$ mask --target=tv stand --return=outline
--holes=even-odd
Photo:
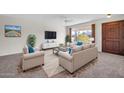
[[[50,43],[43,43],[42,49],[48,49],[52,48],[59,47],[59,44],[55,42],[53,43],[54,42]]]

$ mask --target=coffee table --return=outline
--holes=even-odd
[[[53,48],[53,54],[54,54],[58,55],[59,49],[59,47],[55,47],[57,48]]]
[[[53,54],[59,55],[58,54],[58,52],[61,51],[66,52],[67,50],[67,48],[65,47],[55,47],[57,48],[53,48]]]

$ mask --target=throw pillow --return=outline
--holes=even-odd
[[[68,54],[72,55],[73,51],[72,48],[68,47],[70,48],[67,48]]]
[[[78,47],[79,46],[83,45],[83,42],[79,41],[77,43]]]
[[[29,53],[34,53],[35,52],[32,46],[30,45],[28,45]]]
[[[29,53],[28,48],[28,46],[26,44],[23,49],[23,53],[25,54]]]

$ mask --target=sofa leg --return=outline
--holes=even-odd
[[[98,59],[98,57],[94,58],[97,59]]]
[[[70,72],[72,76],[74,73],[74,72]]]
[[[26,72],[26,70],[23,70],[23,72]]]

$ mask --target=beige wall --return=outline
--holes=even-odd
[[[0,15],[0,56],[5,55],[13,54],[17,53],[21,53],[22,51],[22,49],[26,43],[27,36],[30,34],[35,34],[37,38],[37,42],[36,46],[39,47],[42,42],[43,44],[44,40],[44,31],[47,30],[57,31],[57,38],[56,42],[63,43],[64,43],[65,33],[65,29],[63,25],[63,21],[57,18],[52,18],[48,16],[43,16],[43,18],[41,14],[40,20],[37,16],[34,15],[30,17],[29,19],[30,15],[26,16],[28,15]],[[20,25],[22,27],[21,32],[21,37],[5,37],[4,34],[4,25]]]
[[[114,16],[110,18],[106,18],[94,21],[81,24],[79,24],[71,26],[70,27],[74,29],[79,29],[92,24],[96,24],[96,39],[95,37],[96,44],[98,48],[98,52],[99,50],[101,53],[102,49],[102,23],[113,21],[122,20],[124,20],[124,15],[117,15],[119,16]]]
[[[13,53],[18,53],[22,52],[22,49],[26,43],[26,40],[28,35],[33,33],[34,34],[37,36],[37,42],[36,46],[38,47],[43,41],[44,43],[44,31],[46,30],[50,30],[57,31],[57,39],[56,41],[60,43],[64,43],[65,37],[66,32],[65,31],[63,20],[60,20],[60,18],[50,17],[52,15],[46,16],[48,15],[38,15],[41,16],[40,18],[34,15],[33,16],[21,15],[0,15],[0,56],[4,55],[15,54]],[[124,15],[120,15],[120,16],[113,17],[109,19],[106,18],[104,19],[94,21],[83,24],[76,25],[74,26],[70,26],[73,28],[77,27],[81,27],[93,24],[95,23],[96,25],[96,43],[99,51],[103,50],[102,49],[102,28],[101,24],[105,22],[120,20],[124,20]],[[20,25],[22,28],[22,33],[21,37],[5,37],[4,34],[4,25]]]

